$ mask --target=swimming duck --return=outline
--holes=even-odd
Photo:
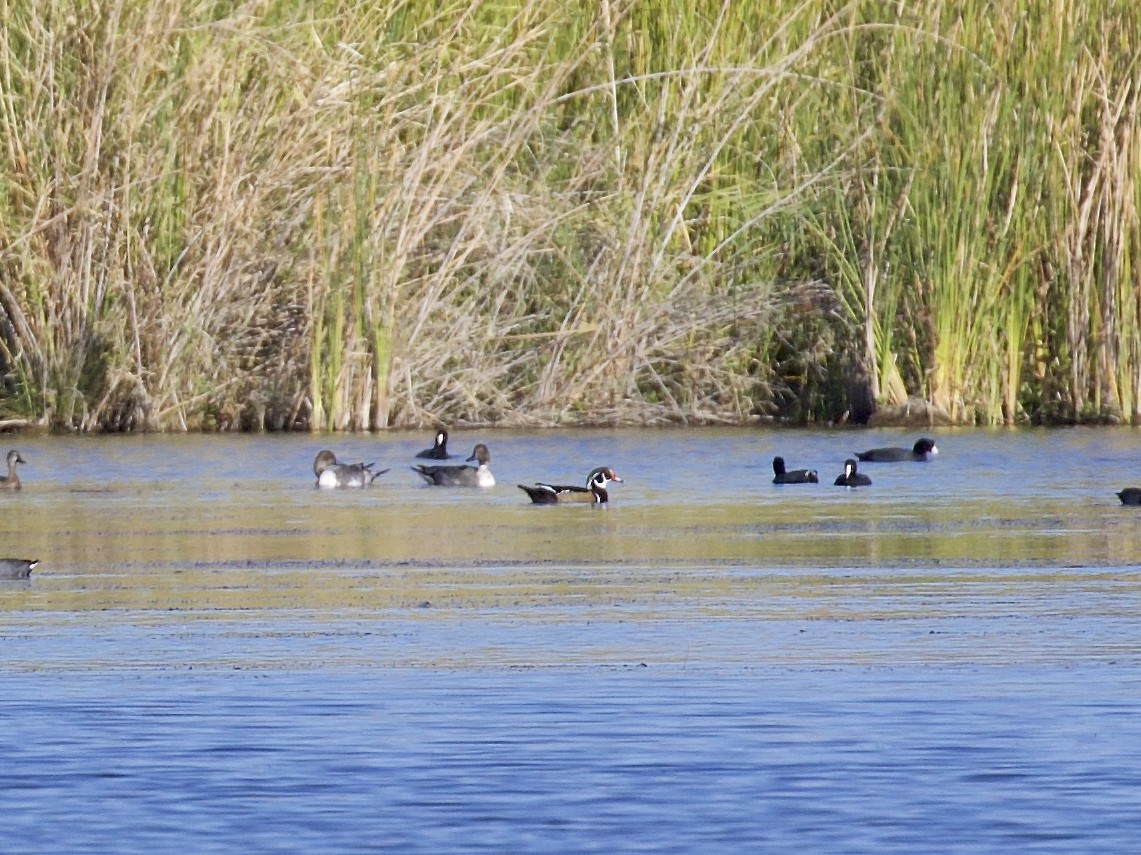
[[[869,462],[927,461],[932,456],[938,454],[938,450],[933,440],[924,437],[917,440],[912,449],[897,447],[876,448],[855,454],[860,461]]]
[[[20,580],[29,578],[31,570],[39,563],[38,560],[33,560],[10,558],[4,558],[0,560],[0,580]]]
[[[335,454],[329,450],[322,450],[315,458],[313,470],[317,478],[317,486],[322,488],[367,487],[379,476],[390,470],[386,469],[377,472],[372,471],[373,463],[364,463],[346,464],[338,463]]]
[[[442,428],[436,433],[433,447],[419,452],[414,456],[419,459],[431,459],[440,460],[449,459],[451,456],[447,451],[448,432]]]
[[[8,452],[7,457],[8,472],[6,476],[0,476],[0,489],[7,490],[20,490],[22,486],[15,466],[20,463],[27,463],[17,450],[13,449]]]
[[[1123,505],[1133,506],[1137,506],[1141,505],[1141,488],[1126,488],[1116,494],[1119,498]]]
[[[608,502],[608,493],[605,487],[610,482],[623,482],[613,469],[606,467],[598,467],[591,471],[587,478],[585,487],[561,485],[553,485],[537,482],[534,486],[518,485],[530,498],[534,504],[583,503],[604,504]]]
[[[773,459],[773,468],[775,475],[772,483],[777,484],[818,483],[818,474],[816,470],[799,469],[786,471],[784,457],[778,456]]]
[[[845,461],[843,474],[837,477],[834,483],[837,486],[853,487],[862,486],[870,486],[872,482],[868,476],[857,472],[857,462],[850,458]]]
[[[467,458],[467,462],[477,461],[479,467],[461,466],[433,466],[419,465],[412,467],[429,485],[475,487],[491,487],[495,485],[495,480],[488,467],[490,456],[487,446],[481,443],[476,445],[471,456]]]

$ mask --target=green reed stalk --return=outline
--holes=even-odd
[[[746,4],[732,0],[610,0],[595,11],[549,0],[453,0],[437,5],[391,0],[361,5],[274,0],[252,15],[243,7],[126,1],[106,7],[63,0],[45,6],[0,0],[6,24],[0,40],[0,395],[7,410],[79,430],[305,427],[361,430],[444,421],[512,423],[738,421],[757,413],[833,419],[844,411],[843,373],[863,366],[884,402],[918,394],[942,404],[957,420],[993,422],[1028,418],[1137,417],[1139,401],[1136,73],[1141,15],[1132,4],[969,2],[952,9],[871,2]]]
[[[1122,410],[1131,423],[1141,422],[1141,224],[1138,213],[1141,209],[1141,182],[1132,181],[1132,195],[1126,191],[1121,196],[1130,204],[1122,213],[1123,235],[1120,260],[1119,297],[1122,308],[1121,321],[1123,332],[1118,365],[1119,386],[1122,391]],[[1138,136],[1133,135],[1133,146],[1128,147],[1126,168],[1135,176],[1141,168],[1141,154],[1138,150]]]

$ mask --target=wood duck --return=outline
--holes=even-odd
[[[317,486],[323,488],[346,488],[367,487],[379,476],[389,471],[388,468],[375,473],[371,468],[375,463],[360,463],[348,464],[338,463],[335,454],[329,450],[321,450],[315,458],[313,470],[317,478]]]
[[[488,467],[490,456],[487,446],[481,443],[474,446],[473,452],[466,462],[477,461],[478,467],[462,466],[436,466],[418,465],[411,468],[421,475],[429,485],[444,486],[479,487],[491,487],[495,485],[495,479]]]
[[[7,490],[20,490],[22,487],[20,479],[17,473],[16,466],[18,464],[27,463],[17,450],[13,449],[8,452],[7,457],[8,472],[6,476],[0,476],[0,489]]]
[[[419,459],[425,459],[444,460],[453,457],[447,451],[448,432],[442,428],[436,433],[433,447],[419,452],[414,456]]]
[[[1123,505],[1136,506],[1141,505],[1141,488],[1126,488],[1116,494],[1119,498]]]
[[[864,486],[870,486],[872,482],[868,476],[857,472],[857,464],[855,460],[849,458],[845,461],[843,474],[837,477],[834,483],[837,486],[851,487]]]
[[[10,558],[2,558],[0,561],[0,580],[20,580],[29,578],[31,570],[39,563],[38,560],[33,560]]]
[[[930,457],[938,454],[938,450],[933,440],[924,437],[917,440],[912,449],[896,447],[877,448],[855,454],[860,461],[871,462],[928,461]]]
[[[773,468],[775,475],[772,483],[777,484],[818,483],[818,474],[816,470],[799,469],[786,471],[784,457],[778,456],[773,459]]]
[[[587,478],[585,487],[562,485],[554,485],[538,482],[533,486],[518,485],[530,498],[536,504],[585,503],[604,504],[608,502],[608,493],[605,487],[610,482],[623,482],[613,469],[606,467],[598,467],[591,471]]]

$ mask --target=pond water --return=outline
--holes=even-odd
[[[865,464],[874,485],[852,491],[831,486],[847,455],[874,445],[911,444],[915,431],[611,430],[454,432],[449,445],[459,464],[478,440],[489,444],[498,487],[484,491],[424,487],[408,468],[431,435],[6,437],[25,457],[23,492],[0,496],[0,555],[41,559],[30,581],[0,582],[0,787],[6,807],[0,852],[610,852],[801,851],[824,852],[1130,852],[1141,820],[1141,508],[1122,508],[1114,491],[1141,484],[1141,430],[935,430],[941,454],[928,464]],[[591,467],[608,464],[622,474],[609,507],[533,507],[515,483],[582,483]],[[322,448],[392,469],[367,491],[314,490],[311,459]],[[773,455],[820,470],[821,485],[771,485]]]

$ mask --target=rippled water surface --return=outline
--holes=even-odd
[[[0,553],[42,560],[29,582],[0,582],[0,785],[5,805],[0,852],[613,852],[800,851],[823,852],[1130,852],[1141,824],[1141,508],[1122,508],[1113,492],[1141,484],[1141,432],[1132,429],[935,432],[942,453],[930,464],[866,464],[874,486],[853,492],[830,485],[853,450],[914,441],[901,432],[719,430],[454,433],[453,454],[487,441],[499,487],[486,491],[425,487],[408,468],[428,434],[363,437],[7,437],[27,457],[22,493],[0,496]],[[516,482],[580,483],[601,463],[621,473],[609,508],[530,506]],[[312,457],[323,446],[392,469],[367,491],[313,490]],[[819,469],[821,485],[772,486],[770,460]]]

